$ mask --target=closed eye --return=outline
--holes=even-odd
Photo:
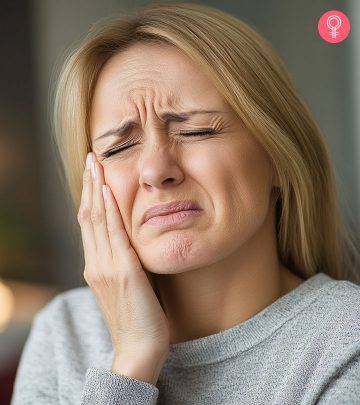
[[[137,144],[135,143],[136,144],[132,144],[120,147],[120,146],[115,147],[101,154],[101,156],[105,159],[113,155],[123,151]],[[211,134],[212,134],[216,131],[213,129],[209,130],[204,130],[193,132],[195,131],[179,131],[179,135],[188,136],[186,137],[193,136],[203,136]]]

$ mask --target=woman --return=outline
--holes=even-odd
[[[135,15],[115,19],[90,32],[84,43],[69,56],[61,73],[55,100],[55,133],[80,228],[85,261],[84,277],[88,285],[60,294],[37,314],[21,360],[14,389],[13,404],[83,404],[311,404],[360,403],[360,286],[344,279],[345,250],[357,253],[342,224],[338,206],[333,167],[321,133],[297,93],[283,64],[269,44],[244,22],[214,8],[187,3],[163,3],[145,7]]]

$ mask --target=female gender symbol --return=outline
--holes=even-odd
[[[339,29],[341,25],[341,19],[336,15],[332,15],[327,18],[327,25],[331,30],[330,34],[332,38],[337,38],[335,37],[339,34],[337,31],[338,27]],[[334,19],[337,23],[337,25],[333,26],[331,23]]]
[[[336,43],[341,42],[346,39],[350,32],[350,24],[349,20],[345,14],[337,10],[332,10],[323,14],[319,20],[318,25],[318,30],[321,37],[326,41],[330,43]]]

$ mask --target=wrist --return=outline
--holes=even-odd
[[[158,379],[165,359],[156,357],[152,358],[148,358],[144,357],[140,359],[129,358],[125,356],[114,357],[110,372],[117,374],[124,375],[131,378],[146,382],[151,384],[156,385]]]

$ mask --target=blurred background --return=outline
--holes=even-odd
[[[0,200],[0,405],[9,404],[19,359],[35,314],[56,295],[63,291],[87,285],[82,274],[84,265],[78,224],[60,181],[57,166],[57,157],[51,139],[49,95],[52,84],[67,50],[78,43],[96,20],[114,13],[126,13],[151,2],[136,0],[46,0],[20,1],[0,0],[0,6]],[[341,207],[348,227],[359,240],[360,216],[360,1],[280,0],[254,0],[202,1],[197,2],[215,6],[236,16],[248,23],[270,41],[285,61],[301,95],[309,106],[326,138],[336,170]],[[318,34],[317,23],[323,13],[333,9],[341,11],[348,16],[351,26],[350,34],[344,42],[336,44],[326,43]]]

